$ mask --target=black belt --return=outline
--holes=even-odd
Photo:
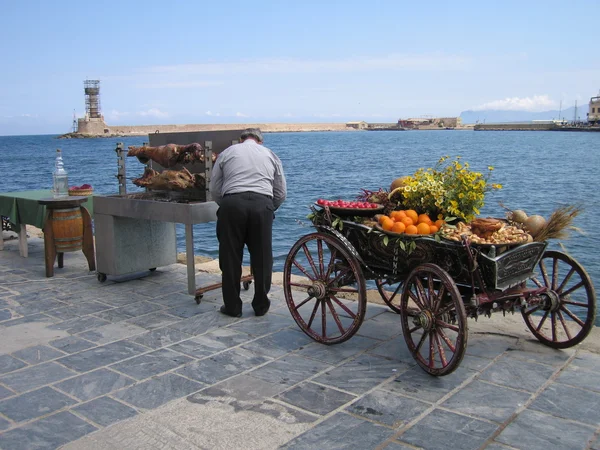
[[[244,192],[240,192],[224,194],[223,197],[245,194],[254,194],[262,196],[272,200],[272,196],[271,196],[253,191],[242,191]]]

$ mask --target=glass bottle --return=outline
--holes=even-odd
[[[56,153],[56,157],[55,166],[53,174],[53,194],[54,198],[68,197],[68,175],[66,170],[64,167],[64,163],[62,157],[62,153],[60,149],[57,149]]]

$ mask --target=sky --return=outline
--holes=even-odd
[[[395,122],[401,118],[432,116],[458,116],[465,110],[545,111],[585,104],[600,92],[600,0],[443,1],[267,0],[240,1],[170,0],[79,2],[68,1],[0,0],[0,135],[27,134],[60,134],[72,131],[73,118],[85,115],[84,79],[100,80],[101,111],[108,125],[283,122],[294,123],[365,121],[370,122]]]

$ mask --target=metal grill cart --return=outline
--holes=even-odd
[[[156,190],[126,194],[126,172],[123,145],[117,145],[118,165],[119,195],[94,196],[94,211],[98,280],[103,283],[108,275],[117,276],[150,270],[176,262],[176,223],[185,224],[186,254],[188,293],[194,294],[198,304],[204,292],[222,287],[220,283],[196,289],[193,225],[215,221],[218,207],[211,199],[208,189],[212,167],[212,153],[218,153],[239,140],[242,130],[227,130],[225,131],[169,133],[157,133],[149,135],[149,146],[156,147],[168,144],[186,145],[193,143],[200,144],[204,153],[202,162],[197,161],[175,165],[168,168],[175,170],[187,169],[191,174],[199,174],[204,177],[204,187],[189,189],[184,191]],[[165,168],[148,158],[138,156],[138,160],[160,174]],[[248,290],[252,275],[241,278],[244,288]]]
[[[372,282],[387,305],[400,316],[404,338],[411,353],[421,368],[433,376],[447,375],[458,367],[466,351],[468,332],[467,319],[498,312],[520,312],[528,328],[540,342],[554,348],[568,348],[580,342],[590,333],[596,315],[596,296],[591,280],[582,266],[570,256],[557,251],[547,250],[547,241],[510,245],[474,245],[466,238],[459,242],[425,236],[412,237],[378,231],[338,212],[337,217],[326,207],[314,212],[313,223],[317,231],[303,236],[291,247],[284,266],[284,288],[287,305],[298,326],[311,338],[326,345],[344,342],[357,332],[365,316],[367,300],[367,282]]]

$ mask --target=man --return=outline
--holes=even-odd
[[[224,305],[220,309],[221,313],[234,317],[242,317],[242,302],[240,298],[240,284],[244,245],[248,247],[252,272],[254,277],[254,297],[252,303],[256,316],[262,316],[269,310],[270,302],[267,295],[271,287],[273,259],[272,252],[272,229],[274,213],[286,198],[286,182],[280,159],[269,149],[263,146],[263,137],[260,129],[245,129],[240,136],[241,143],[230,146],[219,154],[214,165],[209,187],[213,199],[219,206],[217,213],[217,237],[219,241],[219,264],[222,274],[222,289]]]

